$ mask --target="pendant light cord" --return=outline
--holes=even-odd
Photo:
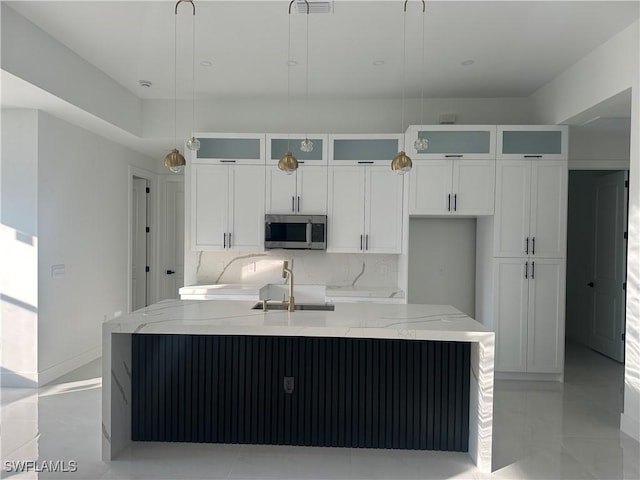
[[[196,42],[196,32],[195,11],[195,7],[194,5],[192,20],[192,135],[190,136],[194,137],[195,135],[195,85],[196,81],[195,79],[195,75],[196,67],[195,69],[196,54],[195,50]]]
[[[174,86],[174,144],[177,148],[177,8],[178,4],[176,4],[176,8],[174,16]]]
[[[404,130],[405,98],[406,69],[406,8],[408,0],[405,0],[404,4],[403,23],[403,45],[402,68],[402,93],[401,116],[401,128],[403,151],[405,148]]]
[[[423,7],[422,10],[422,56],[421,79],[421,120],[420,124],[423,125],[424,123],[423,115],[424,113],[424,87],[425,79],[424,81],[425,59],[425,11],[426,7],[425,0],[422,0]]]
[[[309,5],[307,1],[306,29],[306,77],[305,81],[306,85],[305,100],[307,112],[309,111]],[[305,138],[309,137],[307,132],[307,134],[305,134]],[[308,112],[307,114],[307,121],[309,117]],[[307,128],[309,127],[308,122],[307,123]]]
[[[288,27],[288,43],[287,66],[287,151],[290,152],[290,141],[291,119],[290,92],[290,81],[291,59],[291,7],[292,1],[289,6]]]

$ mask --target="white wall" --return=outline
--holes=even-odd
[[[630,154],[630,137],[631,133],[628,126],[609,130],[587,127],[571,127],[569,135],[569,170],[576,169],[592,170],[597,169],[628,169]]]
[[[470,316],[475,318],[476,254],[476,219],[444,218],[411,218],[409,222],[409,248],[408,255],[410,260],[408,268],[408,303],[419,303],[452,305]]]
[[[38,145],[36,141],[38,129],[38,116],[36,111],[12,109],[3,109],[1,113],[2,130],[0,207],[1,213],[0,240],[0,297],[1,304],[0,319],[0,384],[8,386],[37,386],[38,370],[37,344],[38,322],[38,233],[37,186]]]
[[[640,20],[635,23],[596,49],[561,74],[551,82],[532,95],[532,108],[539,123],[563,123],[595,105],[627,89],[632,88],[630,151],[629,214],[627,280],[624,411],[621,416],[621,430],[640,441],[640,71]]]

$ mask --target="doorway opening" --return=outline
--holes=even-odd
[[[131,198],[130,227],[131,241],[130,298],[130,310],[135,311],[150,304],[150,258],[150,206],[149,202],[150,180],[133,174],[131,181]]]
[[[624,342],[625,320],[628,205],[628,170],[574,170],[569,172],[567,239],[567,270],[566,341],[584,345],[619,362],[624,363]]]

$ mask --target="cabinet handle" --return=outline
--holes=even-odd
[[[368,240],[369,236],[368,233],[365,237],[365,249],[368,250]]]
[[[447,154],[446,153],[445,158],[461,158],[464,156],[461,154]]]
[[[529,253],[529,237],[526,237],[526,241],[525,254],[528,255]]]
[[[169,275],[175,274],[176,272],[172,270],[166,270],[166,274]]]
[[[535,279],[535,261],[533,261],[532,264],[532,266],[531,279]]]
[[[226,248],[226,233],[224,233],[223,236],[223,248]]]
[[[228,248],[231,248],[232,244],[231,240],[232,238],[232,234],[230,233],[228,233]]]
[[[220,163],[236,163],[236,160],[220,160]]]
[[[363,235],[360,235],[360,250],[363,250]]]
[[[528,277],[528,262],[525,262],[525,274],[524,278],[527,279]]]
[[[524,155],[524,158],[542,158],[542,155]]]
[[[298,196],[297,199],[297,212],[300,212],[300,196]]]
[[[454,194],[454,211],[457,211],[457,194]]]
[[[292,206],[291,208],[292,212],[295,212],[295,198],[296,197],[292,196]]]
[[[451,194],[449,194],[448,197],[448,211],[451,211]]]
[[[361,164],[372,164],[375,162],[373,161],[359,161],[356,163]]]
[[[535,255],[535,237],[533,237],[532,240],[532,255]]]

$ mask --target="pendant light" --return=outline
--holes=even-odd
[[[309,111],[309,107],[308,103],[309,99],[309,20],[310,6],[307,0],[305,2],[307,7],[306,22],[306,80],[305,78],[306,87],[305,100],[307,112]],[[313,151],[313,143],[308,137],[308,135],[305,135],[305,139],[301,141],[300,150],[307,153]]]
[[[426,5],[425,0],[422,0],[422,56],[421,79],[421,117],[420,124],[423,125],[424,123],[423,115],[424,111],[424,83],[425,77],[424,73],[425,63],[425,15]],[[420,132],[418,132],[418,137],[414,143],[414,147],[417,152],[426,151],[428,148],[428,139],[421,137]]]
[[[179,0],[176,4],[174,10],[174,145],[177,145],[177,64],[177,14],[179,5],[184,2],[192,4],[194,19],[195,17],[195,6],[192,0]],[[165,156],[164,161],[165,166],[174,173],[181,173],[184,169],[186,162],[184,157],[177,148],[174,148]]]
[[[404,4],[403,25],[403,46],[402,69],[402,94],[401,117],[401,122],[402,142],[404,148],[404,122],[405,82],[406,50],[406,9],[408,0],[405,0]],[[393,159],[391,163],[391,169],[402,175],[410,171],[412,167],[412,160],[406,154],[404,150],[400,150],[398,154]]]
[[[288,21],[288,44],[287,67],[287,118],[288,126],[287,147],[287,151],[280,159],[278,163],[278,168],[289,175],[294,173],[298,168],[298,161],[297,159],[290,150],[290,134],[291,126],[290,121],[291,117],[290,108],[290,69],[293,64],[291,58],[291,7],[296,0],[291,0],[288,9],[289,18]],[[307,7],[307,15],[309,11],[309,3],[305,0]]]

